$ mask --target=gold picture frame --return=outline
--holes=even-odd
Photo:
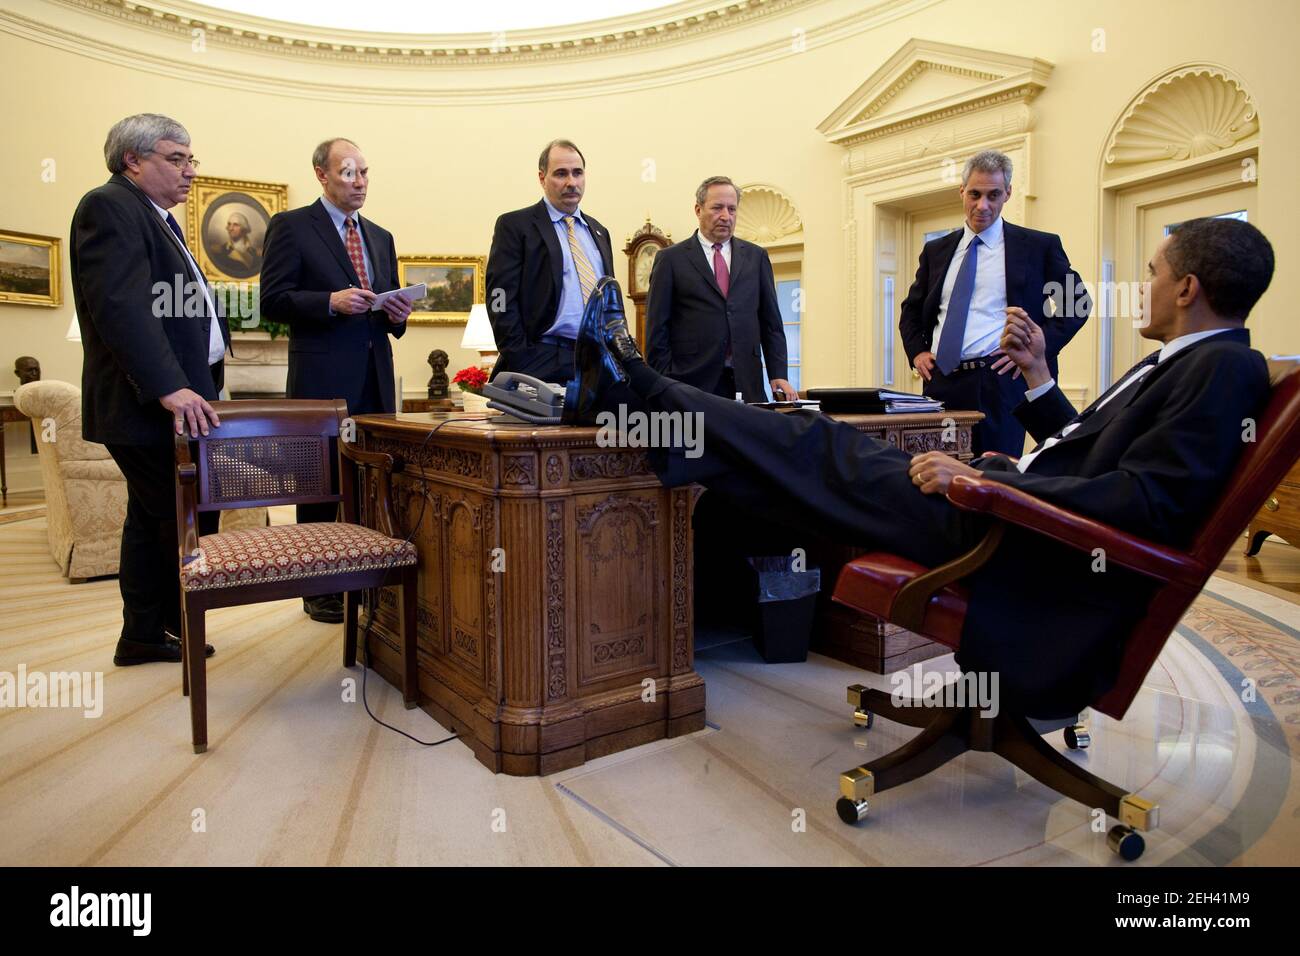
[[[0,230],[0,303],[52,307],[61,305],[61,238],[13,231]]]
[[[209,177],[194,177],[186,205],[186,239],[204,275],[212,282],[256,282],[260,275],[267,227],[272,216],[288,209],[288,185]]]
[[[461,325],[466,323],[472,304],[485,302],[485,280],[486,256],[424,255],[398,256],[399,284],[402,288],[422,282],[429,286],[425,297],[417,302],[407,322],[413,325]]]

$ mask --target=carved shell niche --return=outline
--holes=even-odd
[[[795,207],[786,196],[773,187],[757,185],[743,188],[737,218],[735,234],[743,239],[760,244],[771,243],[802,230],[802,221]]]
[[[1106,154],[1106,163],[1116,165],[1192,159],[1226,149],[1258,132],[1259,124],[1255,101],[1239,82],[1220,70],[1210,67],[1192,67],[1163,77],[1145,91],[1123,117],[1111,139]]]

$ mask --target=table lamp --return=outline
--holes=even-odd
[[[480,303],[472,306],[461,342],[461,349],[477,351],[480,355],[480,366],[487,370],[496,362],[497,348],[486,304]]]

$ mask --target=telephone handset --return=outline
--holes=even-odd
[[[500,373],[490,382],[483,386],[482,393],[488,400],[488,407],[505,413],[530,424],[560,424],[564,404],[565,386],[543,382],[533,377],[520,373],[506,371]]]

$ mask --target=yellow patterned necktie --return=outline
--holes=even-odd
[[[596,273],[578,241],[574,226],[575,216],[563,216],[566,225],[568,242],[576,271],[577,271],[582,299],[584,307],[593,290],[597,280]]]

